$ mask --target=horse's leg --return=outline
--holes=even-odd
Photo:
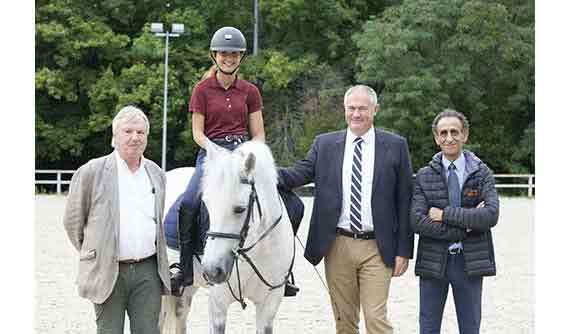
[[[199,287],[193,286],[189,286],[184,289],[183,295],[179,297],[171,296],[167,296],[163,297],[162,309],[161,313],[160,322],[161,334],[186,334],[187,323],[187,319],[191,306],[192,299]]]
[[[194,285],[185,288],[182,297],[178,299],[178,302],[176,310],[176,324],[177,330],[176,334],[186,334],[187,325],[187,321],[190,310],[193,297],[197,291],[198,287]]]
[[[209,313],[209,320],[210,334],[224,334],[225,332],[228,308],[232,301],[229,297],[229,293],[224,285],[217,285],[210,288],[210,295],[208,299]]]
[[[283,287],[278,289],[272,290],[262,303],[256,304],[256,334],[273,334],[273,323],[274,319],[282,300],[284,292]]]
[[[161,312],[159,318],[159,326],[161,334],[177,334],[176,325],[176,310],[179,297],[169,295],[162,297],[162,301]]]

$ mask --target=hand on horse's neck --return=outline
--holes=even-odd
[[[216,76],[217,79],[220,84],[223,88],[227,90],[232,84],[236,79],[236,75],[234,74],[230,75],[222,73],[221,71],[217,71]]]

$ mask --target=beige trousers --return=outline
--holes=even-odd
[[[336,324],[336,334],[355,334],[359,332],[360,306],[362,306],[367,334],[393,334],[393,328],[387,316],[387,302],[392,274],[392,268],[387,267],[382,260],[375,240],[355,239],[338,234],[329,253],[325,258],[325,267],[326,277],[330,292],[331,302]]]

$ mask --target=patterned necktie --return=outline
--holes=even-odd
[[[449,167],[448,186],[448,190],[450,206],[455,207],[461,207],[461,195],[458,176],[456,172],[456,167],[452,162]]]
[[[357,137],[354,141],[355,143],[352,166],[351,185],[350,215],[350,220],[351,230],[356,233],[361,232],[362,228],[362,208],[361,204],[362,194],[362,146],[363,140],[361,137]]]

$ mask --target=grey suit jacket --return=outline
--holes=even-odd
[[[63,221],[65,229],[72,244],[79,252],[79,268],[77,280],[79,295],[98,304],[103,303],[110,295],[117,280],[119,268],[119,194],[117,165],[113,153],[94,159],[79,168],[72,178]],[[165,239],[162,220],[163,214],[166,178],[162,170],[152,161],[145,159],[145,167],[155,192],[156,242],[158,265],[158,273],[163,284],[163,294],[170,294],[170,282]]]

